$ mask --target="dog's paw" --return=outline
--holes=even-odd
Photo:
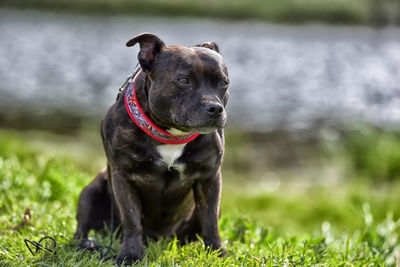
[[[218,257],[228,257],[230,256],[226,249],[223,246],[220,242],[206,242],[206,248],[210,250],[211,251],[217,251],[218,255]]]
[[[94,252],[96,250],[97,246],[97,245],[95,242],[88,239],[73,239],[73,241],[71,241],[70,245],[76,247],[81,250],[86,250],[90,252]]]
[[[224,258],[225,257],[230,257],[230,255],[224,247],[222,247],[218,249],[218,257]]]
[[[128,256],[122,257],[118,256],[116,262],[118,266],[124,265],[125,266],[130,266],[134,264],[139,262],[141,259],[141,258],[134,256]]]
[[[143,257],[143,253],[142,252],[136,253],[124,253],[122,250],[121,252],[118,256],[116,262],[118,266],[121,266],[122,264],[125,266],[130,266],[134,264],[139,262]]]

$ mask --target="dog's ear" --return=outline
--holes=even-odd
[[[138,55],[138,59],[141,66],[143,70],[149,72],[152,70],[153,64],[157,56],[165,46],[164,42],[155,35],[150,33],[143,33],[128,41],[125,46],[129,47],[133,46],[137,43],[141,44],[140,45],[140,51]]]
[[[204,43],[197,44],[196,47],[203,47],[208,48],[215,51],[219,53],[219,49],[218,45],[214,42],[202,42]]]

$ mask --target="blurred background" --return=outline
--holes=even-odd
[[[119,87],[135,68],[138,47],[125,48],[126,41],[142,32],[153,32],[168,44],[194,45],[206,41],[217,42],[229,68],[231,97],[228,106],[229,124],[226,130],[226,147],[222,212],[226,214],[240,214],[259,221],[268,227],[287,233],[320,231],[321,225],[333,224],[338,229],[355,229],[364,222],[362,214],[367,208],[375,218],[385,218],[389,212],[397,220],[400,215],[400,1],[394,0],[237,0],[203,1],[165,0],[59,0],[28,0],[10,1],[0,0],[0,154],[5,155],[11,146],[53,153],[69,156],[82,169],[94,175],[105,163],[98,127],[109,106],[113,104]],[[92,176],[85,176],[86,184]]]

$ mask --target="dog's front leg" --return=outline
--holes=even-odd
[[[122,247],[117,259],[117,264],[121,265],[124,260],[126,265],[132,264],[138,260],[142,259],[144,250],[143,245],[142,236],[141,213],[141,204],[138,193],[132,182],[128,180],[130,176],[126,174],[116,171],[112,171],[112,187],[116,203],[120,214],[123,232],[123,240]]]
[[[197,213],[201,229],[201,236],[205,243],[206,247],[210,247],[214,250],[218,250],[222,253],[219,255],[223,256],[228,255],[226,251],[223,247],[218,228],[219,208],[222,182],[221,177],[221,171],[219,170],[215,175],[203,181],[199,181],[195,184],[193,189],[194,193],[196,208],[196,213]]]

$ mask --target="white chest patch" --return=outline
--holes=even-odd
[[[181,164],[174,164],[177,159],[182,155],[184,148],[186,144],[173,145],[165,144],[166,145],[161,145],[157,147],[158,152],[162,158],[161,160],[169,167],[167,168],[175,167],[177,170],[182,171],[184,166]]]

